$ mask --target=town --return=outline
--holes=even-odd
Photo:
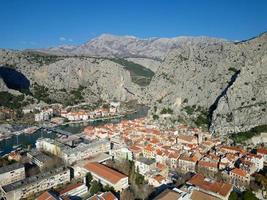
[[[55,138],[43,137],[38,138],[35,143],[35,148],[19,148],[2,157],[0,172],[0,196],[4,199],[10,200],[25,199],[86,199],[90,200],[99,199],[103,200],[120,199],[146,199],[169,200],[234,199],[237,194],[244,194],[248,200],[252,196],[262,199],[267,198],[266,187],[266,178],[263,170],[267,163],[267,150],[264,146],[266,141],[254,146],[241,146],[235,143],[229,138],[212,135],[200,128],[193,128],[184,124],[171,128],[163,128],[154,123],[147,117],[130,120],[124,119],[117,123],[107,123],[95,126],[91,125],[86,126],[80,134],[70,134],[66,132],[59,132]],[[60,117],[54,117],[55,110],[46,108],[35,114],[35,121],[46,123],[46,131],[57,131],[49,128],[67,121],[84,121],[101,117],[120,116],[120,104],[115,102],[108,105],[109,109],[97,109],[91,112],[79,111],[68,111],[64,109],[57,110]]]

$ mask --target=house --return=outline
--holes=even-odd
[[[135,160],[135,170],[142,175],[144,175],[148,172],[151,171],[151,170],[156,168],[156,163],[155,159],[150,159],[142,157],[141,157]]]
[[[93,196],[87,199],[88,200],[118,200],[118,199],[113,193],[109,192],[103,192],[105,193],[100,193],[96,194]]]
[[[233,184],[238,187],[241,187],[249,185],[250,181],[250,176],[247,172],[243,170],[238,168],[235,168],[231,170],[229,174],[232,184]]]
[[[204,192],[200,191],[194,189],[191,194],[190,199],[193,200],[220,200],[220,198],[216,197]]]
[[[213,172],[217,172],[218,170],[218,163],[216,162],[206,161],[200,160],[198,163],[198,168],[199,170],[202,169],[208,170]]]
[[[186,192],[178,189],[176,188],[172,189],[174,190],[167,189],[162,192],[152,200],[189,200],[190,198],[190,197],[189,193]]]
[[[191,154],[192,155],[184,154],[183,154],[179,157],[178,162],[178,168],[179,168],[184,171],[189,172],[187,171],[194,172],[195,172],[196,164],[198,160],[196,157]]]
[[[110,155],[114,158],[112,159],[119,160],[133,160],[133,154],[128,148],[124,147],[116,149],[114,149],[110,150]]]
[[[250,175],[254,173],[257,169],[254,163],[244,158],[239,159],[240,163],[239,164],[239,168],[245,171],[249,174],[250,174]]]
[[[176,139],[178,144],[198,144],[198,138],[194,136],[188,135],[184,135],[183,134],[179,135]]]
[[[228,146],[222,146],[220,149],[222,152],[236,154],[245,154],[245,151],[242,149],[238,147]]]
[[[153,144],[148,144],[148,146],[147,144],[143,150],[143,156],[146,158],[154,158],[155,157],[154,153],[154,149],[152,145]]]
[[[158,174],[153,176],[148,178],[148,183],[153,186],[156,187],[158,187],[164,184],[167,184],[172,182],[168,180],[163,176],[159,174]]]
[[[41,195],[36,198],[36,200],[62,200],[58,195],[51,191],[45,191],[45,192],[41,194]]]
[[[255,164],[256,168],[256,171],[260,171],[259,170],[263,169],[264,165],[264,157],[261,155],[251,154],[247,154],[245,158],[245,159],[250,161]]]
[[[7,185],[13,183],[17,181],[23,180],[25,177],[25,168],[23,164],[17,163],[13,163],[15,164],[8,165],[0,168],[0,186]]]
[[[116,191],[120,191],[127,188],[128,186],[128,177],[125,175],[106,166],[98,163],[92,162],[94,163],[87,163],[84,167],[84,169],[91,173],[94,179],[98,181],[103,185],[108,185],[113,187]]]
[[[167,162],[168,164],[171,168],[176,169],[178,165],[178,159],[180,156],[180,152],[178,151],[173,151],[168,155]]]
[[[265,164],[266,162],[267,164],[267,149],[261,148],[259,149],[257,149],[257,155],[259,155],[263,156]]]
[[[198,190],[205,193],[213,196],[214,197],[224,200],[228,200],[228,199],[233,188],[233,187],[231,184],[222,182],[213,181],[204,177],[205,176],[199,173],[192,177],[192,178],[186,183],[192,187],[194,187]]]
[[[77,184],[73,184],[69,186],[63,190],[59,192],[59,193],[62,198],[67,197],[81,197],[87,193],[88,191],[88,187],[83,183],[75,183]]]

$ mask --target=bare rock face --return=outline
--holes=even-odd
[[[172,51],[167,57],[164,62],[155,75],[147,91],[149,103],[157,107],[156,115],[164,108],[170,107],[177,115],[172,115],[175,116],[187,114],[185,107],[199,107],[208,113],[209,127],[211,132],[215,132],[223,134],[247,130],[255,126],[267,123],[266,106],[266,96],[267,64],[266,60],[267,42],[267,33],[256,38],[246,41],[238,43],[228,42],[216,42],[218,43],[201,42],[191,45],[186,45]],[[190,112],[191,116],[195,114]]]
[[[67,58],[52,64],[43,66],[36,70],[33,79],[37,81],[40,84],[52,89],[60,90],[64,89],[70,91],[76,89],[80,86],[87,88],[88,92],[84,95],[94,95],[100,99],[105,100],[109,100],[116,99],[122,101],[130,100],[137,97],[134,96],[139,92],[138,90],[138,86],[132,82],[129,72],[127,71],[121,66],[107,59],[89,58]]]
[[[210,41],[220,41],[220,39],[211,38],[203,37],[185,37],[163,38],[152,38],[142,39],[132,36],[119,36],[108,34],[102,34],[101,36],[97,37],[82,45],[78,46],[63,46],[46,49],[39,49],[38,52],[44,52],[59,55],[65,55],[92,56],[105,57],[136,58],[149,58],[154,60],[158,60],[162,61],[165,57],[171,50],[179,47],[180,45],[194,43],[196,42],[209,40]]]
[[[2,78],[0,78],[0,91],[8,91],[8,88],[4,82]]]

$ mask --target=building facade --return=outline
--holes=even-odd
[[[17,181],[23,180],[25,177],[25,169],[24,165],[23,165],[19,163],[13,163],[15,164],[8,165],[1,168],[0,169],[0,185],[2,186],[10,184]]]

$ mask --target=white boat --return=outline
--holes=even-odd
[[[17,145],[13,145],[13,147],[12,145],[13,149],[17,149],[17,148],[21,147],[21,144]]]

